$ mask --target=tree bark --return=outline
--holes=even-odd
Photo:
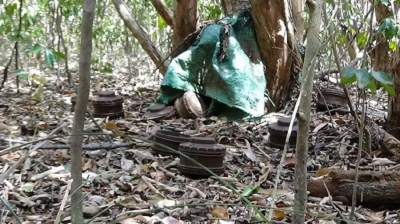
[[[155,8],[156,10],[162,18],[163,18],[167,25],[173,27],[173,13],[168,7],[165,3],[164,0],[151,0],[151,2]]]
[[[398,160],[400,159],[400,141],[388,132],[384,130],[380,127],[373,121],[368,119],[366,123],[366,126],[368,129],[372,139],[370,140],[373,142],[378,144],[383,153],[384,153],[394,157],[393,159]],[[366,143],[369,144],[371,143]]]
[[[313,0],[307,0],[307,4],[310,11],[310,19],[309,28],[307,36],[307,47],[303,67],[301,84],[300,101],[298,121],[298,130],[296,146],[296,152],[295,156],[296,160],[295,167],[295,181],[294,179],[295,193],[293,223],[298,224],[304,223],[304,216],[306,211],[307,197],[307,170],[308,148],[308,143],[310,124],[310,116],[312,95],[314,71],[316,60],[320,45],[319,36],[319,29],[321,24],[322,4],[322,0],[311,1]]]
[[[272,0],[265,0],[261,1],[257,0],[251,0],[252,15],[254,20],[257,41],[260,47],[261,58],[266,68],[265,75],[267,82],[268,95],[272,102],[267,103],[268,111],[275,111],[281,108],[283,102],[286,98],[289,91],[292,73],[292,69],[294,54],[290,47],[295,45],[295,43],[291,43],[290,29],[287,25],[286,21],[287,21],[285,13],[291,9],[284,9],[289,5],[287,0],[276,1]]]
[[[183,42],[186,37],[192,33],[195,32],[198,24],[198,15],[197,0],[176,0],[174,19],[173,45],[173,49],[177,49]]]
[[[119,15],[122,19],[127,27],[129,28],[133,35],[135,37],[146,52],[159,69],[160,73],[165,74],[168,64],[162,54],[151,41],[149,37],[141,27],[139,23],[132,17],[126,5],[123,0],[114,0],[113,2],[116,9]]]
[[[400,187],[400,173],[392,171],[365,171],[359,172],[359,182],[357,188],[357,201],[359,204],[376,206],[400,205],[400,194],[398,190]],[[354,179],[356,174],[355,170],[332,170],[328,176],[329,177],[322,180],[320,179],[308,181],[308,189],[311,196],[320,197],[327,197],[329,193],[333,198],[333,200],[338,200],[349,203],[352,198]]]
[[[304,0],[293,0],[292,3],[292,13],[295,29],[295,35],[297,40],[302,43],[303,42],[304,30],[304,9],[305,5],[304,4]]]
[[[82,145],[83,137],[82,135],[84,127],[85,115],[87,109],[87,105],[89,97],[90,85],[91,62],[92,46],[92,36],[95,6],[96,4],[96,0],[84,0],[83,5],[83,12],[81,32],[81,38],[79,60],[79,80],[78,93],[72,130],[72,135],[70,139],[71,151],[71,176],[73,180],[71,187],[72,197],[71,195],[72,213],[72,224],[79,224],[83,223],[82,202],[81,203],[82,193],[81,189],[82,181]]]
[[[396,52],[391,52],[388,45],[388,42],[381,35],[376,38],[377,45],[372,51],[371,55],[372,61],[372,66],[374,70],[388,72],[393,76],[393,85],[396,92],[394,96],[389,96],[388,103],[388,117],[386,125],[386,130],[396,138],[400,140],[400,129],[397,127],[400,127],[400,61],[400,53],[398,48]],[[388,7],[379,2],[377,2],[375,8],[377,24],[383,21],[383,19],[393,16],[393,14],[388,8]],[[397,14],[399,11],[398,9],[399,5],[397,2],[394,2]]]
[[[241,9],[245,8],[246,6],[250,6],[250,0],[222,0],[221,3],[222,8],[225,15],[226,15],[234,14],[235,13]]]

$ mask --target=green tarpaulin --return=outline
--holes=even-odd
[[[258,47],[255,37],[252,18],[249,10],[244,10],[237,15],[227,18],[205,27],[194,44],[187,50],[172,60],[161,84],[161,95],[157,101],[158,103],[171,104],[186,91],[192,91],[208,98],[209,104],[206,116],[218,116],[225,117],[229,119],[238,119],[246,117],[258,117],[263,115],[264,111],[264,96],[266,84],[264,73],[263,65],[260,59]]]

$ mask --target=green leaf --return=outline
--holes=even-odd
[[[389,40],[389,49],[394,52],[395,51],[397,50],[397,44],[395,40],[391,40],[390,42]]]
[[[357,79],[355,75],[354,76],[348,77],[342,77],[340,81],[340,84],[344,84],[342,85],[348,84],[355,83],[353,82],[357,81]]]
[[[44,51],[45,59],[45,64],[50,67],[54,67],[54,62],[55,60],[52,50],[46,48]]]
[[[359,88],[363,88],[367,87],[369,83],[370,83],[372,79],[372,75],[368,71],[366,68],[360,68],[362,69],[358,69],[355,74],[356,74],[357,79],[357,83],[359,87]]]
[[[247,197],[251,195],[252,195],[252,194],[257,192],[259,188],[257,187],[249,188],[251,187],[246,187],[241,194],[243,197]]]
[[[376,92],[377,88],[374,80],[370,80],[372,81],[368,84],[367,88],[374,94]]]
[[[341,33],[338,33],[336,37],[337,42],[341,45],[345,45],[347,41],[347,40],[346,36]]]
[[[54,55],[56,59],[60,59],[58,58],[66,60],[66,55],[64,53],[56,51],[53,51],[53,55]]]
[[[395,22],[392,18],[385,18],[380,24],[378,29],[377,32],[377,33],[385,35],[383,36],[388,40],[394,37],[396,34],[398,30],[398,29]]]
[[[343,69],[343,73],[342,76],[344,76],[349,77],[354,76],[358,69],[352,66],[347,66]]]
[[[36,54],[40,52],[42,50],[42,46],[39,44],[38,43],[34,44],[31,48],[31,51]]]
[[[167,27],[167,25],[163,18],[159,17],[158,20],[158,28],[162,29],[166,27]]]
[[[8,16],[12,17],[17,8],[17,4],[15,3],[11,4],[9,4],[4,7],[5,11]]]
[[[112,73],[113,71],[114,65],[110,63],[107,63],[101,70],[102,72],[107,73]]]
[[[358,36],[357,40],[357,44],[359,48],[364,48],[364,47],[367,42],[368,37],[366,32],[361,32]]]
[[[20,77],[24,80],[27,81],[29,76],[29,72],[23,71],[19,69],[17,70],[15,70],[11,73],[13,74]]]
[[[7,36],[7,40],[8,39],[13,42],[15,42],[19,41],[19,37],[18,39],[17,35],[15,35],[11,34]]]
[[[388,73],[380,71],[376,71],[372,70],[371,73],[372,77],[376,80],[383,84],[391,85],[393,84],[393,80],[392,76]]]
[[[395,95],[395,91],[393,87],[391,85],[383,84],[382,85],[386,91],[387,91],[389,95],[394,96]]]
[[[350,84],[356,81],[357,79],[355,75],[357,71],[357,69],[353,67],[345,67],[342,72],[341,77],[341,84]]]

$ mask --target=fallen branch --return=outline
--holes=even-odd
[[[94,143],[82,145],[82,149],[88,151],[92,151],[102,149],[109,149],[126,148],[134,146],[147,147],[151,146],[151,143],[137,143],[132,142],[128,143]],[[71,145],[67,144],[44,144],[37,147],[35,148],[38,149],[52,149],[56,150],[63,149],[69,149]],[[11,151],[16,151],[14,150],[10,150],[6,147],[0,146],[0,149],[4,150],[0,152],[0,156],[4,155],[10,152]],[[24,149],[25,148],[21,148],[20,150]]]
[[[54,174],[61,172],[65,170],[65,167],[63,166],[59,166],[38,174],[36,174],[31,177],[31,181],[34,181],[45,178],[46,177],[49,175]]]
[[[58,132],[64,127],[68,124],[65,123],[60,126],[52,131],[47,137],[41,139],[42,142],[41,142],[33,147],[27,152],[12,166],[5,172],[1,175],[0,176],[0,183],[2,183],[9,175],[13,173],[15,169],[21,165],[28,157],[30,153],[40,147],[44,144],[45,144],[47,140]]]
[[[369,119],[367,119],[367,124],[369,124],[365,127],[369,127],[369,131],[373,139],[372,140],[380,145],[383,152],[387,152],[389,153],[398,159],[400,158],[400,141],[377,125],[376,123]]]
[[[391,205],[400,205],[400,190],[400,172],[396,172],[392,170],[388,170],[386,171],[365,171],[359,172],[359,181],[357,185],[357,190],[356,201],[361,204],[370,206]],[[310,191],[310,196],[321,197],[327,197],[329,192],[335,201],[335,198],[344,198],[351,202],[353,192],[354,180],[356,173],[354,170],[332,170],[326,179],[322,180],[321,179],[309,181],[307,189]]]

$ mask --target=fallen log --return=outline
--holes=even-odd
[[[369,119],[367,119],[367,124],[366,124],[371,135],[372,139],[373,142],[377,142],[381,148],[382,152],[387,152],[389,153],[398,159],[400,158],[400,141],[395,137],[387,132],[376,124],[376,123]]]
[[[400,172],[391,170],[389,171],[363,171],[359,172],[359,181],[357,185],[357,195],[356,199],[358,204],[369,206],[400,206]],[[332,170],[325,179],[311,180],[308,183],[308,191],[310,192],[310,196],[320,197],[324,197],[328,196],[328,190],[333,199],[340,198],[343,203],[343,197],[347,203],[351,200],[353,191],[355,172],[354,170]]]

